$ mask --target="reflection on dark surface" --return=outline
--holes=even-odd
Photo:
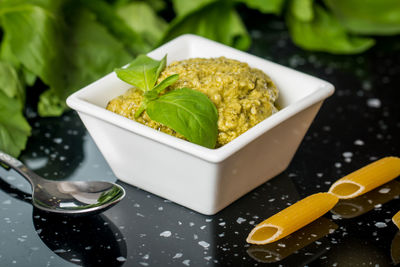
[[[342,240],[341,240],[340,244],[331,247],[328,258],[324,259],[324,264],[321,266],[343,266],[347,267],[358,266],[377,266],[381,267],[392,266],[389,255],[389,250],[383,249],[368,240],[348,236]]]
[[[126,261],[127,251],[125,240],[123,236],[117,227],[103,215],[98,215],[76,218],[64,217],[43,212],[34,208],[33,219],[34,226],[39,236],[48,247],[59,256],[68,261],[75,264],[85,266],[120,266]]]
[[[289,263],[298,261],[298,257],[293,261],[293,259],[289,259],[283,263],[282,260],[288,257],[294,253],[304,248],[306,252],[301,254],[312,256],[310,259],[314,259],[316,254],[321,255],[325,250],[324,246],[320,246],[323,243],[315,244],[308,249],[308,245],[318,240],[335,231],[339,227],[335,223],[324,217],[322,217],[279,241],[264,245],[253,245],[246,251],[251,257],[259,262],[266,263],[278,262],[286,266],[291,266]],[[312,261],[305,258],[300,261],[306,263]],[[316,252],[315,249],[322,252],[320,253]],[[315,251],[312,253],[309,251]]]
[[[393,239],[391,246],[391,254],[392,260],[395,265],[400,264],[400,230],[395,236]]]
[[[386,203],[400,195],[400,182],[394,180],[390,182],[365,194],[360,196],[353,199],[344,199],[340,200],[336,206],[330,211],[337,215],[339,215],[343,218],[353,218],[359,216],[368,212],[375,208],[377,205],[381,205]]]
[[[86,132],[85,128],[79,120],[76,113],[69,111],[61,118],[56,117],[40,118],[35,116],[28,121],[32,126],[32,135],[29,139],[27,146],[20,158],[28,167],[38,174],[48,179],[57,180],[61,180],[69,177],[79,166],[84,159],[84,153],[83,148],[84,140],[84,136]]]
[[[103,215],[97,215],[82,217],[76,217],[64,216],[48,213],[34,208],[32,217],[34,226],[38,235],[41,239],[51,250],[62,258],[72,263],[83,266],[120,266],[126,261],[127,251],[125,239],[117,227]],[[0,179],[0,189],[9,195],[24,202],[31,203],[31,196],[15,187]]]

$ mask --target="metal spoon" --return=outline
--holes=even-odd
[[[125,190],[120,186],[114,183],[98,181],[53,181],[45,179],[36,174],[27,168],[22,162],[11,156],[5,153],[0,151],[0,163],[3,163],[15,170],[30,182],[32,189],[32,204],[38,209],[54,213],[70,215],[85,215],[99,213],[109,208],[119,202],[125,195]]]

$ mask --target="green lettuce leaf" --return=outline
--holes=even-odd
[[[184,16],[209,4],[217,1],[219,0],[198,0],[194,1],[182,0],[174,0],[172,1],[174,10],[177,16],[180,17]]]
[[[0,91],[4,91],[3,92],[6,96],[10,98],[14,98],[18,99],[21,103],[24,103],[25,99],[25,88],[21,81],[17,71],[11,64],[5,61],[0,61]]]
[[[149,46],[150,49],[155,46],[160,40],[164,32],[167,28],[167,24],[162,18],[158,16],[154,10],[148,3],[144,2],[133,2],[128,4],[118,6],[116,10],[117,13],[121,18],[129,27],[140,35]]]
[[[385,35],[392,35],[400,33],[400,0],[324,0],[324,2],[338,19],[343,24],[345,28],[354,33],[362,34]]]
[[[310,21],[304,21],[300,20],[292,14],[297,12],[291,9],[287,14],[286,20],[293,42],[297,45],[304,49],[316,51],[320,51],[329,52],[335,54],[351,54],[360,53],[368,49],[374,45],[374,40],[370,38],[358,37],[349,35],[346,30],[338,21],[334,16],[318,5],[314,5],[314,18]],[[295,8],[292,4],[290,8]]]
[[[103,25],[109,32],[112,35],[117,39],[124,44],[125,48],[126,48],[134,55],[147,52],[152,49],[152,44],[146,43],[141,34],[138,33],[135,28],[131,27],[131,25],[128,25],[126,19],[121,18],[113,8],[112,6],[105,1],[79,0],[74,0],[75,2],[73,6],[76,10],[76,3],[84,7],[87,7],[96,17],[96,21]],[[140,21],[141,24],[146,25],[147,21]],[[131,16],[134,17],[139,13],[132,13]],[[132,7],[126,12],[133,12]],[[73,18],[76,14],[70,14]],[[126,8],[126,6],[120,8]]]
[[[190,33],[199,35],[246,51],[250,45],[251,41],[248,33],[240,17],[234,8],[233,3],[224,1],[217,1],[195,9],[183,16],[179,16],[172,21],[162,40],[163,43],[183,34]]]
[[[236,0],[237,2],[241,2],[247,5],[249,8],[256,9],[261,12],[269,14],[270,13],[278,15],[280,15],[283,9],[285,2],[285,0]]]
[[[313,6],[314,0],[293,0],[291,1],[290,2],[290,9],[291,15],[293,15],[296,19],[304,22],[308,22],[312,21],[314,17],[314,13]]]
[[[131,58],[131,54],[126,51],[123,44],[108,32],[107,28],[98,22],[95,15],[83,6],[74,5],[74,1],[64,1],[64,5],[55,6],[50,3],[62,1],[47,1],[41,0],[42,5],[24,4],[8,5],[1,15],[2,23],[7,39],[2,41],[7,41],[12,53],[25,68],[38,77],[50,88],[50,93],[46,93],[40,98],[39,111],[40,116],[59,116],[65,108],[65,104],[60,106],[60,102],[64,102],[67,96],[111,71],[116,67],[124,64]],[[43,5],[47,2],[48,6]]]
[[[21,101],[15,98],[11,98],[6,95],[1,89],[0,92],[0,150],[1,150],[15,157],[17,157],[21,151],[25,148],[27,140],[30,134],[31,129],[28,123],[24,117],[22,111],[22,107]]]

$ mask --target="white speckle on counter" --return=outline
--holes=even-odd
[[[381,101],[379,99],[375,98],[371,98],[367,100],[367,106],[373,108],[380,108],[381,106]]]
[[[8,200],[3,201],[2,204],[6,205],[10,205],[11,203],[11,199],[6,199]]]
[[[126,258],[122,256],[120,256],[116,258],[117,260],[117,261],[121,262],[125,262],[126,260]]]
[[[388,225],[386,223],[382,222],[379,222],[375,223],[375,226],[378,228],[384,228]]]
[[[170,232],[172,231],[165,231],[161,233],[160,232],[160,236],[165,237],[170,237],[172,233]]]
[[[204,241],[199,241],[198,244],[204,248],[208,248],[210,245],[210,244]]]
[[[190,261],[191,260],[187,259],[183,261],[182,264],[187,265],[185,266],[190,266]]]
[[[174,257],[172,258],[175,259],[180,258],[184,255],[181,253],[176,253]]]
[[[240,217],[235,221],[239,224],[241,224],[241,223],[246,221],[247,220],[241,217]]]
[[[343,157],[347,158],[351,158],[353,155],[353,153],[351,152],[344,152],[342,153]]]
[[[378,192],[382,194],[386,194],[389,193],[391,189],[389,188],[383,188],[378,191]]]
[[[359,146],[363,146],[365,144],[364,141],[363,141],[359,139],[358,139],[354,141],[354,144]]]

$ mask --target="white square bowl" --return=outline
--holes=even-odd
[[[158,131],[107,110],[106,105],[111,99],[122,94],[132,86],[117,78],[115,72],[111,73],[71,95],[67,100],[67,105],[76,110],[91,136],[116,176],[123,181],[204,214],[214,214],[245,194],[280,173],[286,169],[322,103],[334,90],[333,85],[327,82],[252,55],[195,35],[182,35],[149,53],[148,56],[158,60],[168,53],[168,64],[173,61],[196,57],[210,58],[223,56],[245,62],[251,66],[260,69],[270,76],[280,91],[278,103],[282,109],[255,126],[229,143],[217,149],[209,149],[180,139]]]

